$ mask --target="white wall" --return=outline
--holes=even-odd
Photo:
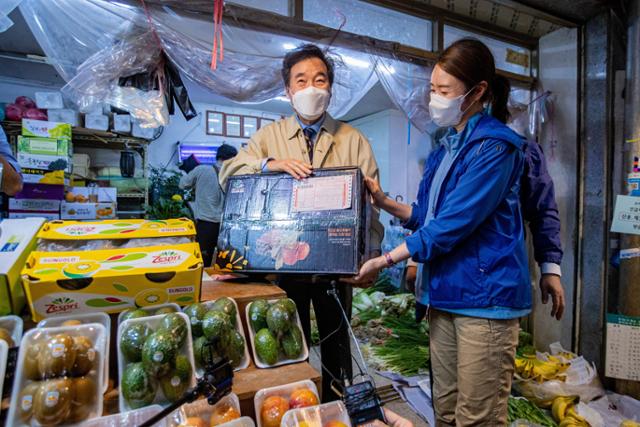
[[[577,151],[577,74],[578,70],[577,31],[573,29],[560,29],[541,38],[539,44],[540,83],[543,90],[549,90],[553,93],[554,113],[551,122],[543,125],[539,141],[544,151],[550,173],[554,181],[561,222],[564,254],[562,265],[563,276],[562,281],[564,286],[567,306],[562,321],[558,322],[550,317],[550,304],[543,306],[540,302],[540,297],[536,281],[534,296],[535,300],[533,316],[535,343],[537,348],[544,349],[553,341],[560,341],[567,349],[571,348],[575,288],[576,280],[574,273],[576,259],[574,250],[577,225],[576,221],[578,152]]]
[[[235,138],[210,135],[206,135],[206,111],[218,111],[227,113],[279,119],[281,116],[257,110],[223,107],[209,104],[195,103],[194,107],[199,115],[187,122],[176,107],[176,114],[171,117],[170,124],[166,126],[161,136],[156,140],[152,142],[149,148],[149,165],[156,167],[162,167],[176,165],[178,160],[177,147],[177,142],[218,145],[225,143],[232,145],[239,149],[242,143],[247,142],[248,138]]]

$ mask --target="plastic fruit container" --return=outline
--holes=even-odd
[[[23,332],[23,321],[21,317],[13,315],[9,315],[0,317],[0,328],[5,329],[2,333],[4,335],[9,335],[10,339],[13,343],[6,341],[9,349],[6,364],[5,374],[3,378],[4,382],[3,386],[2,397],[6,397],[10,395],[15,377],[15,373],[17,368],[18,352]]]
[[[0,340],[0,396],[2,395],[7,364],[8,356],[9,349],[6,341]]]
[[[152,405],[131,411],[90,420],[83,423],[83,427],[131,427],[140,425],[162,411],[162,407],[158,405]],[[154,427],[167,427],[169,424],[166,418],[155,424]]]
[[[242,358],[240,362],[234,369],[236,371],[247,368],[250,363],[250,357],[247,340],[243,329],[242,322],[237,303],[233,298],[228,298],[234,305],[236,314],[235,319],[235,329],[239,334],[244,342],[244,350]],[[199,303],[203,305],[208,309],[211,310],[218,299]],[[196,371],[198,376],[203,376],[203,369],[198,362],[198,357],[196,357]],[[198,356],[195,353],[196,349],[194,347],[194,356]],[[194,345],[196,342],[197,338],[194,338]]]
[[[35,329],[28,331],[21,342],[16,376],[13,387],[7,426],[58,425],[67,425],[79,423],[102,415],[103,393],[104,352],[107,332],[102,324],[93,323],[77,326]]]
[[[256,302],[254,300],[246,306],[245,312],[251,343],[253,358],[255,365],[259,368],[270,368],[288,364],[301,362],[307,360],[309,356],[309,352],[298,312],[295,313],[295,323],[301,331],[302,350],[298,358],[291,359],[286,357],[281,350],[279,351],[277,361],[273,364],[269,364],[259,358],[256,349],[255,338],[258,331],[254,330],[250,317],[251,306]],[[266,301],[271,305],[280,299],[272,299]]]
[[[194,366],[193,348],[190,325],[187,316],[183,313],[173,313],[126,320],[119,325],[117,337],[118,343],[118,370],[120,382],[119,405],[120,412],[124,412],[155,404],[167,406],[171,403],[171,399],[176,400],[181,397],[184,392],[196,385]],[[184,327],[184,332],[178,334],[173,330],[168,330],[162,327],[164,317],[175,315],[174,319],[178,318],[182,320],[180,327]],[[134,340],[135,336],[127,334],[128,329],[133,327],[140,331],[146,331],[148,335],[138,340]],[[134,386],[123,386],[125,373],[129,377],[144,380],[135,382]],[[127,357],[122,351],[128,349],[134,348],[133,353],[140,356],[140,360]],[[171,341],[184,333],[184,340],[181,346],[176,347],[176,343]],[[179,372],[175,362],[178,357],[182,360]],[[127,401],[125,394],[132,396],[131,402]],[[123,335],[127,335],[124,340],[129,345],[123,345]],[[173,393],[172,397],[167,396],[166,392]],[[130,393],[124,392],[129,387]],[[141,346],[135,347],[136,342]]]
[[[224,397],[214,405],[209,405],[207,399],[200,399],[192,403],[183,406],[177,411],[172,424],[176,426],[182,424],[187,424],[187,418],[198,418],[208,426],[226,426],[231,422],[240,418],[240,405],[238,397],[233,392]]]
[[[110,317],[108,314],[101,312],[96,312],[94,313],[90,313],[62,316],[56,316],[42,320],[37,325],[38,328],[42,328],[79,325],[79,324],[96,323],[102,324],[107,332],[106,337],[106,351],[104,352],[105,364],[103,383],[103,392],[107,391],[109,383],[109,355],[111,332],[111,322]]]
[[[311,407],[290,410],[286,413],[281,422],[281,427],[352,427],[352,425],[346,408],[343,402],[339,401],[332,402]]]
[[[294,393],[301,390],[309,390],[315,397],[315,402],[307,401],[309,407],[317,405],[320,401],[316,385],[310,379],[297,382],[288,384],[259,390],[254,397],[254,408],[258,427],[271,427],[264,422],[262,415],[262,410],[266,400],[270,398],[279,398],[284,399],[282,408],[278,411],[282,417],[288,410],[292,409],[292,404],[291,400]],[[286,407],[283,405],[286,400]],[[272,424],[275,425],[275,419]],[[281,424],[277,423],[278,427]],[[298,404],[303,402],[297,402]]]
[[[135,309],[126,310],[119,313],[118,318],[118,326],[122,323],[124,317],[127,312],[135,310],[141,310],[147,312],[149,316],[153,316],[158,310],[171,308],[175,312],[180,312],[181,310],[179,305],[175,303],[165,303],[161,304],[153,305],[151,306],[139,307]]]
[[[23,330],[23,320],[19,316],[11,315],[0,317],[0,328],[4,329],[8,332],[14,342],[12,343],[7,342],[9,348],[13,348],[18,347],[22,338]]]

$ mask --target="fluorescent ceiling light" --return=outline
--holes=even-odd
[[[288,98],[285,96],[279,96],[273,99],[278,100],[280,101],[289,103],[290,102]]]
[[[295,44],[291,43],[283,43],[282,46],[285,50],[292,50],[296,48]]]

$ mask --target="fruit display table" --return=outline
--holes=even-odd
[[[233,392],[237,394],[240,400],[241,411],[242,415],[250,416],[255,419],[254,400],[254,396],[258,390],[304,380],[309,380],[313,381],[321,395],[321,374],[316,370],[307,362],[303,362],[267,369],[257,369],[253,363],[247,368],[234,373],[233,385]]]
[[[256,393],[260,389],[278,386],[303,380],[310,380],[314,382],[321,394],[321,374],[308,363],[304,362],[286,365],[268,369],[258,369],[252,361],[248,368],[235,372],[233,382],[233,392],[239,396],[242,415],[250,416],[255,419],[255,413],[253,400]],[[214,300],[221,297],[231,297],[237,302],[245,331],[245,335],[249,337],[245,313],[246,306],[252,301],[258,299],[272,299],[286,297],[286,293],[280,288],[272,284],[252,282],[248,283],[228,281],[202,280],[201,301]],[[207,270],[209,274],[214,274],[212,270]]]

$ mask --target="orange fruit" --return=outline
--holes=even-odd
[[[337,420],[331,420],[324,425],[324,427],[347,427],[347,425],[341,421]]]
[[[289,408],[287,400],[279,396],[270,396],[264,400],[261,410],[261,418],[263,427],[279,427],[282,418]]]
[[[233,407],[230,405],[226,404],[220,406],[215,409],[211,415],[210,424],[211,427],[226,423],[233,420],[240,418],[241,414]]]
[[[207,426],[206,422],[202,419],[198,417],[190,417],[185,420],[186,421],[182,423],[177,427],[207,427]]]
[[[307,388],[299,389],[291,393],[289,401],[289,405],[292,409],[318,405],[319,403],[318,398],[312,390]]]

